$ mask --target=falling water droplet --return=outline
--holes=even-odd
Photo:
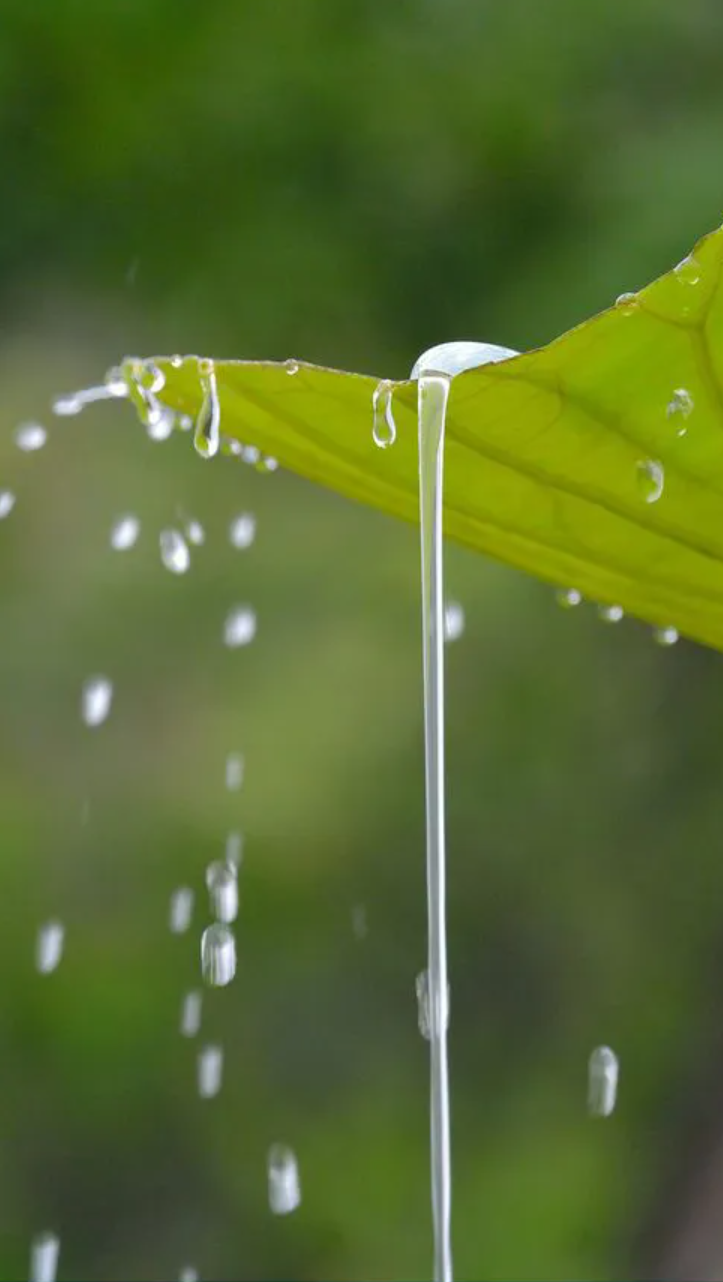
[[[287,374],[291,376],[296,375],[299,371],[299,362],[293,358],[289,358],[284,363],[284,367]]]
[[[193,519],[189,519],[186,523],[185,530],[187,541],[196,546],[200,546],[204,544],[205,540],[205,532],[201,523],[197,520]]]
[[[601,621],[608,623],[618,623],[623,619],[624,615],[623,608],[618,604],[600,605],[598,608],[598,615]]]
[[[113,682],[105,676],[94,676],[86,681],[83,686],[81,696],[81,711],[82,719],[88,727],[97,727],[105,721],[110,712],[113,695]]]
[[[220,442],[220,421],[221,417],[214,361],[203,360],[198,363],[199,375],[203,396],[202,404],[196,421],[194,437],[194,445],[200,456],[206,459],[214,457],[218,451]]]
[[[197,1270],[192,1266],[187,1266],[182,1268],[179,1274],[179,1282],[200,1282],[200,1276]]]
[[[624,316],[628,316],[632,315],[639,310],[640,304],[638,296],[634,293],[630,292],[623,292],[617,298],[615,302],[615,307]]]
[[[224,626],[224,644],[230,648],[237,648],[249,644],[255,637],[257,624],[255,611],[249,606],[245,605],[236,607],[230,611],[226,618]]]
[[[49,921],[40,927],[37,938],[35,956],[37,970],[42,974],[49,974],[57,968],[62,958],[65,932],[63,924],[58,921]]]
[[[582,600],[582,595],[577,589],[571,588],[569,589],[559,589],[555,595],[557,603],[561,608],[568,609],[574,608],[580,604]]]
[[[185,540],[180,532],[174,529],[166,529],[161,532],[159,539],[160,554],[162,562],[166,569],[176,574],[182,574],[188,571],[190,564],[190,553]]]
[[[15,442],[19,449],[25,452],[36,452],[44,446],[47,440],[47,431],[41,424],[34,422],[27,422],[18,426],[15,433]]]
[[[243,849],[243,836],[241,832],[237,831],[232,831],[227,834],[225,845],[225,861],[233,868],[237,870],[241,864]]]
[[[662,462],[651,459],[647,459],[637,462],[636,469],[638,488],[645,501],[650,504],[657,502],[663,493],[665,477]]]
[[[615,1106],[619,1071],[619,1062],[614,1052],[608,1046],[598,1046],[591,1054],[588,1067],[588,1108],[590,1113],[595,1116],[608,1117],[613,1111]]]
[[[16,499],[14,493],[8,490],[0,490],[0,519],[6,518],[14,508]]]
[[[242,513],[232,520],[229,527],[229,541],[234,548],[242,550],[248,548],[254,542],[256,531],[256,519],[251,513]]]
[[[273,1214],[278,1215],[290,1214],[297,1209],[301,1201],[301,1191],[297,1159],[291,1149],[281,1144],[274,1144],[269,1149],[267,1161],[269,1205]]]
[[[31,1245],[30,1282],[55,1282],[60,1248],[60,1239],[50,1231],[36,1235]]]
[[[176,421],[175,413],[169,408],[158,403],[153,407],[148,409],[145,415],[145,422],[148,438],[153,441],[160,442],[168,440],[172,435]]]
[[[669,647],[677,643],[679,636],[677,629],[672,626],[667,626],[658,628],[653,631],[653,637],[656,643],[662,647]]]
[[[444,607],[444,638],[445,642],[449,643],[453,642],[461,637],[464,631],[465,623],[465,616],[463,607],[457,602],[447,602]]]
[[[701,276],[701,271],[699,263],[692,255],[688,255],[678,263],[674,269],[674,273],[677,280],[683,284],[691,286],[698,284]]]
[[[117,519],[111,530],[110,539],[111,547],[115,550],[128,550],[134,546],[139,536],[141,525],[139,518],[132,514],[125,514]]]
[[[181,1009],[180,1030],[182,1036],[189,1038],[196,1036],[200,1029],[202,1012],[202,993],[197,990],[190,991],[184,996]]]
[[[170,902],[169,915],[169,927],[172,932],[178,934],[185,932],[191,923],[194,905],[194,891],[187,887],[179,887],[173,891]]]
[[[396,439],[396,424],[394,419],[392,402],[394,385],[390,380],[382,380],[376,387],[372,397],[373,419],[372,433],[374,442],[377,447],[384,449],[393,445]]]
[[[218,922],[229,924],[236,919],[238,912],[238,885],[236,871],[233,867],[220,860],[210,863],[206,871],[206,882],[209,894],[211,912]]]
[[[225,770],[225,776],[226,788],[231,791],[236,791],[241,787],[243,780],[245,763],[243,755],[238,753],[229,753],[226,759]]]
[[[357,903],[352,908],[352,930],[354,935],[357,940],[361,940],[367,937],[368,931],[367,909],[365,903]]]
[[[223,1048],[217,1045],[205,1045],[199,1053],[197,1061],[197,1071],[198,1091],[201,1098],[209,1099],[218,1095],[221,1089],[223,1072]]]
[[[202,973],[205,980],[210,986],[225,986],[233,980],[236,969],[236,948],[234,935],[228,926],[216,922],[204,931],[201,942],[201,953]]]
[[[677,388],[673,392],[666,410],[667,417],[676,421],[679,425],[677,429],[677,435],[681,437],[687,434],[687,427],[685,422],[694,409],[694,401],[690,392],[684,388]]]

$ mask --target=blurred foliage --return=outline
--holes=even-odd
[[[44,413],[53,394],[93,380],[125,351],[209,351],[219,356],[298,357],[395,378],[432,342],[469,337],[525,348],[540,343],[663,271],[720,218],[721,8],[711,0],[552,0],[547,4],[311,2],[274,6],[153,0],[35,6],[4,0],[0,21],[2,480],[19,498],[0,530],[0,807],[2,836],[0,1276],[26,1277],[30,1236],[51,1227],[61,1236],[61,1278],[169,1279],[190,1263],[206,1278],[389,1279],[430,1274],[426,1048],[416,1029],[414,974],[425,962],[425,917],[417,550],[413,531],[286,475],[261,476],[231,459],[202,465],[186,438],[150,443],[126,406],[108,406],[53,424],[49,446],[35,457],[15,449],[16,423]],[[565,614],[536,583],[452,549],[448,592],[465,604],[467,631],[448,651],[450,913],[456,1267],[461,1278],[664,1276],[657,1220],[685,1208],[686,1188],[669,1201],[696,1133],[689,1101],[713,1101],[719,1060],[722,863],[719,856],[722,691],[717,656],[685,644],[660,652],[640,625],[605,628],[587,607]],[[194,1044],[177,1033],[182,993],[198,983],[205,868],[232,826],[245,830],[237,980],[206,999],[201,1037],[225,1046],[225,1083],[216,1101],[197,1099]],[[305,1201],[288,1221],[271,1217],[266,1203],[265,1153],[277,1139],[297,1150]],[[622,1060],[619,1111],[606,1123],[585,1117],[586,1058],[601,1041]],[[202,520],[208,536],[186,577],[170,576],[158,560],[158,530],[179,522],[178,508]],[[111,675],[117,691],[108,724],[91,731],[79,719],[80,686],[92,671]],[[35,931],[50,916],[66,922],[66,956],[54,976],[33,969]],[[226,610],[247,600],[258,610],[258,640],[236,652],[220,643]],[[197,913],[188,936],[168,933],[168,896],[179,883],[197,888]],[[111,552],[109,526],[126,509],[144,522],[137,550]],[[228,546],[227,522],[242,509],[257,514],[258,542],[245,553]],[[247,755],[242,794],[224,791],[224,756],[233,749]],[[351,919],[365,905],[369,933],[358,939]]]

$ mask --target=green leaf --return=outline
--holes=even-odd
[[[619,605],[639,618],[723,649],[723,232],[722,228],[705,237],[675,270],[541,349],[458,375],[452,382],[447,419],[444,520],[447,537],[601,603]],[[372,439],[372,399],[378,379],[305,364],[215,361],[223,436],[257,447],[302,476],[410,521],[418,520],[416,383],[395,383],[392,406],[398,434],[392,447],[379,450]],[[197,415],[202,401],[198,359],[154,359],[165,377],[161,400],[182,414]],[[138,362],[124,368],[138,377]]]

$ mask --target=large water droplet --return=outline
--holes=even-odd
[[[383,449],[393,445],[396,438],[396,424],[394,419],[392,403],[394,384],[388,380],[382,380],[376,387],[372,397],[373,421],[372,433],[374,442],[378,447]]]
[[[125,514],[117,519],[111,530],[110,539],[111,547],[115,550],[128,550],[134,546],[139,536],[141,525],[139,518],[132,514]]]
[[[60,1248],[60,1240],[56,1235],[50,1232],[44,1232],[35,1237],[31,1245],[30,1282],[55,1282]]]
[[[201,942],[201,960],[203,977],[210,986],[225,986],[233,980],[236,968],[236,948],[234,934],[227,925],[215,923],[204,930]]]
[[[453,377],[465,371],[483,366],[490,363],[498,363],[518,356],[519,352],[507,347],[491,344],[463,340],[436,345],[423,353],[417,360],[411,370],[410,379],[418,379],[422,373],[440,373]]]
[[[619,1071],[618,1057],[608,1046],[598,1046],[591,1054],[588,1067],[588,1109],[593,1116],[608,1117],[615,1108]]]
[[[269,1205],[273,1214],[280,1215],[291,1214],[301,1203],[301,1192],[298,1165],[295,1155],[289,1147],[281,1144],[273,1144],[269,1150],[267,1161]]]
[[[576,589],[571,588],[567,589],[559,589],[555,594],[558,605],[565,609],[570,609],[579,605],[582,600],[582,594]]]
[[[0,519],[6,518],[13,509],[16,501],[14,493],[9,490],[0,490]]]
[[[677,388],[673,392],[666,410],[667,417],[673,419],[677,422],[677,436],[684,436],[688,430],[685,422],[694,409],[694,401],[690,392],[684,388]]]
[[[636,466],[637,481],[639,492],[646,502],[651,504],[657,502],[663,494],[665,478],[663,465],[659,460],[646,459],[638,462]]]
[[[677,643],[679,636],[677,629],[672,626],[665,626],[653,630],[653,637],[656,643],[662,647],[669,647]]]
[[[674,273],[678,281],[686,285],[693,286],[699,283],[701,272],[700,264],[692,255],[688,255],[675,266]]]
[[[465,626],[465,617],[464,610],[461,603],[451,601],[444,604],[444,640],[448,643],[454,642],[462,636]]]
[[[639,298],[635,293],[629,292],[624,292],[619,295],[615,302],[615,307],[622,315],[627,316],[632,315],[638,311],[640,306]]]
[[[231,791],[236,791],[241,787],[243,780],[245,763],[243,755],[239,753],[229,753],[226,759],[225,770],[225,776],[226,788]]]
[[[163,565],[170,571],[176,574],[183,574],[190,568],[190,553],[184,537],[177,529],[167,529],[162,531],[159,537],[160,554]]]
[[[208,1099],[215,1097],[221,1091],[223,1071],[223,1048],[217,1045],[206,1045],[199,1053],[197,1063],[198,1092],[201,1098]]]
[[[624,616],[624,609],[618,604],[600,605],[598,608],[598,615],[601,621],[612,624],[620,622]]]
[[[58,921],[49,921],[40,927],[37,938],[35,956],[37,970],[42,974],[49,974],[57,968],[62,958],[65,932],[63,924]]]
[[[256,532],[256,519],[251,513],[242,513],[232,520],[229,527],[229,541],[234,548],[242,550],[248,548],[253,543]]]
[[[224,643],[231,648],[237,648],[249,644],[255,637],[257,624],[255,611],[250,606],[245,605],[236,607],[230,611],[226,618],[224,626]]]
[[[83,721],[90,727],[97,727],[105,721],[109,714],[111,708],[113,695],[113,682],[105,676],[94,676],[86,681],[83,686],[81,696],[81,713]]]
[[[218,922],[229,924],[236,919],[238,912],[238,885],[236,871],[233,867],[219,860],[210,863],[206,871],[206,880],[209,896],[211,912]]]
[[[181,1009],[180,1028],[181,1035],[187,1038],[191,1038],[197,1035],[201,1026],[202,1006],[202,993],[197,990],[193,990],[184,995]]]
[[[203,398],[202,404],[196,422],[194,436],[194,445],[200,456],[207,459],[214,457],[218,451],[220,443],[220,426],[221,416],[214,363],[209,360],[202,360],[198,366]]]
[[[179,887],[173,891],[170,902],[169,915],[169,927],[172,932],[178,934],[185,932],[191,923],[194,905],[194,893],[192,889],[187,887]]]
[[[18,426],[15,433],[15,442],[19,449],[25,452],[36,452],[46,444],[47,438],[47,431],[41,424],[34,422],[27,422]]]

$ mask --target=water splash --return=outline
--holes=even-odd
[[[281,1144],[273,1144],[269,1150],[267,1160],[269,1206],[274,1215],[286,1215],[294,1212],[301,1203],[301,1190],[297,1159],[291,1149]]]
[[[201,360],[197,363],[203,396],[202,404],[196,421],[194,435],[194,446],[199,455],[205,459],[210,459],[217,454],[220,444],[220,426],[221,416],[214,362],[210,360]]]
[[[82,719],[87,726],[94,728],[102,724],[107,718],[111,709],[114,689],[112,680],[104,676],[95,676],[88,679],[83,686],[81,696],[81,713]]]
[[[223,1074],[223,1050],[221,1046],[209,1044],[203,1047],[198,1056],[197,1063],[197,1080],[199,1096],[203,1099],[210,1099],[218,1095],[221,1089]]]
[[[42,1232],[35,1237],[31,1245],[31,1254],[29,1276],[30,1282],[55,1282],[60,1249],[60,1239],[51,1232]]]
[[[234,934],[227,925],[215,923],[204,930],[201,942],[201,961],[203,977],[210,986],[219,987],[228,985],[233,979],[236,971],[236,948]]]
[[[613,1111],[616,1103],[619,1070],[619,1061],[614,1052],[607,1046],[599,1046],[593,1050],[588,1063],[588,1110],[592,1116],[608,1117]]]
[[[47,922],[39,928],[36,942],[35,959],[37,971],[42,974],[48,974],[56,970],[62,959],[65,933],[64,925],[60,922],[52,920]]]
[[[169,910],[169,927],[172,932],[178,934],[183,933],[189,928],[192,918],[195,898],[193,890],[188,887],[179,887],[172,892]]]

